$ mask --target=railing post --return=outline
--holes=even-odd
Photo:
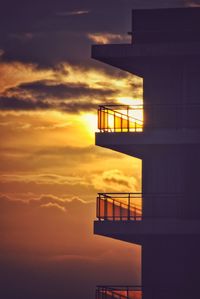
[[[129,106],[127,106],[127,130],[129,133]]]
[[[116,130],[116,126],[115,121],[116,123],[116,119],[115,115],[116,117],[115,112],[114,110],[114,133]]]
[[[115,200],[113,198],[113,220],[115,220]]]
[[[106,132],[106,125],[105,127],[106,121],[105,123],[106,112],[105,107],[102,107],[101,112],[101,119],[102,125],[103,129],[102,127],[102,132]]]
[[[104,219],[107,220],[108,219],[107,216],[107,198],[105,198],[104,203],[104,212],[105,216]]]
[[[99,122],[100,128],[100,132],[102,132],[102,108],[100,105],[99,110],[99,114],[98,115],[100,119]]]
[[[108,121],[109,119],[108,114],[108,110],[106,107],[105,111],[104,115],[105,113],[104,120],[104,127],[106,127],[106,131],[108,131],[109,125]]]
[[[122,205],[120,201],[120,220],[122,220]]]
[[[96,202],[96,216],[99,221],[100,219],[100,198],[98,195]]]
[[[128,195],[128,220],[130,220],[130,192]]]

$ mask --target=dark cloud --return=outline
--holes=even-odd
[[[19,87],[9,89],[8,92],[16,95],[14,97],[8,96],[9,97],[4,96],[0,97],[0,110],[42,110],[46,109],[57,110],[70,113],[78,113],[82,111],[89,111],[96,110],[98,106],[103,101],[108,104],[117,92],[117,91],[108,88],[91,88],[86,84],[78,84],[74,83],[62,84],[58,84],[53,81],[37,81],[37,82],[21,84]],[[116,100],[112,100],[112,101],[112,105],[115,101]],[[108,100],[104,100],[106,98]]]
[[[96,111],[98,107],[98,105],[102,103],[102,101],[97,102],[96,100],[93,102],[87,99],[86,100],[76,101],[70,101],[68,102],[60,100],[56,103],[57,102],[52,102],[49,100],[44,101],[42,100],[32,100],[28,99],[26,100],[13,97],[9,97],[5,98],[6,97],[1,97],[0,100],[0,110],[5,111],[13,110],[17,111],[44,110],[56,110],[64,112],[69,113],[75,114],[83,112]],[[104,104],[110,104],[111,102],[108,101],[104,101]],[[112,104],[116,102],[112,101]]]
[[[31,92],[36,99],[39,100],[52,98],[61,99],[77,99],[77,98],[86,96],[89,97],[96,97],[100,98],[106,96],[114,96],[117,92],[111,89],[105,89],[91,88],[86,84],[78,84],[74,83],[62,84],[57,84],[53,81],[39,81],[37,82],[21,84],[18,88],[12,89],[10,90],[12,91],[20,93],[20,92],[27,91]]]
[[[80,63],[84,65],[92,64],[92,60],[90,58],[90,53],[91,43],[85,35],[84,33],[76,32],[74,33],[70,31],[68,33],[65,29],[69,27],[65,25],[61,31],[54,31],[42,32],[38,33],[28,32],[32,38],[26,38],[27,34],[25,33],[9,34],[1,38],[1,42],[0,47],[4,52],[3,59],[6,61],[18,61],[26,63],[35,63],[39,65],[39,67],[52,67],[58,63],[64,61],[68,61],[75,64]]]
[[[78,113],[86,111],[93,111],[97,110],[98,106],[98,104],[97,103],[93,103],[87,100],[85,101],[79,102],[73,101],[75,102],[71,101],[70,103],[62,102],[60,102],[59,107],[60,110],[67,113]]]
[[[8,1],[2,0],[1,4],[0,19],[0,38],[1,42],[0,46],[5,52],[3,57],[7,60],[17,60],[25,62],[33,62],[42,65],[53,65],[61,61],[79,62],[86,65],[94,63],[90,58],[90,50],[91,42],[87,37],[89,33],[104,32],[119,34],[125,34],[130,31],[131,15],[131,10],[134,8],[168,7],[181,6],[189,4],[186,0],[151,1],[147,0],[130,0],[126,1],[118,0],[110,0],[109,2],[105,0],[99,1],[88,0],[83,2],[82,0],[68,1],[61,0],[57,1],[53,0],[46,2],[37,0],[33,2],[21,0],[15,2],[11,0]],[[89,11],[91,13],[77,13],[75,12],[85,12]]]
[[[27,111],[32,110],[49,109],[52,107],[48,103],[40,101],[34,101],[21,99],[14,97],[0,97],[0,110],[17,110],[15,111],[22,110],[22,111],[25,110]]]

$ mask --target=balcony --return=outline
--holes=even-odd
[[[133,220],[138,221],[142,220],[142,194],[140,193],[99,193],[97,199],[97,219],[100,221],[108,220],[115,221],[129,221]]]
[[[95,144],[99,146],[107,148],[142,159],[146,154],[154,151],[155,146],[165,146],[169,144],[177,146],[200,143],[200,136],[199,132],[200,128],[200,104],[187,104],[183,105],[179,104],[145,104],[143,105],[134,105],[136,106],[120,105],[116,106],[114,105],[100,106],[98,110],[98,127],[99,131],[95,133]]]
[[[200,129],[200,122],[199,118],[200,112],[200,104],[146,104],[144,105],[109,105],[99,106],[98,111],[98,128],[100,132],[143,132],[145,125],[145,130],[148,129]]]
[[[98,286],[96,289],[96,299],[142,299],[142,291],[140,286]]]
[[[126,105],[108,105],[104,106],[99,106],[98,113],[98,128],[100,132],[141,132],[143,128],[143,106],[141,105],[136,105],[132,106]]]
[[[153,238],[161,235],[172,236],[177,236],[191,234],[198,235],[200,231],[200,222],[197,214],[195,214],[196,211],[192,205],[186,205],[188,194],[178,193],[145,193],[100,193],[97,198],[97,220],[94,221],[94,234],[130,242],[140,245],[144,242],[145,239],[150,237]]]

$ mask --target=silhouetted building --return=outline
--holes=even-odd
[[[142,255],[142,299],[200,298],[200,232],[200,102],[200,8],[178,8],[171,9],[134,10],[132,25],[132,44],[96,45],[92,47],[92,57],[105,63],[129,72],[143,78],[143,107],[135,106],[100,106],[98,115],[99,127],[100,132],[96,133],[96,145],[112,149],[142,159],[142,187],[141,194],[130,193],[118,194],[99,194],[97,201],[97,215],[98,219],[94,224],[94,230],[95,234],[101,235],[141,245]],[[142,107],[144,116],[142,121],[137,116],[139,111]]]

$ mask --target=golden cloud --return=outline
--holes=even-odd
[[[131,177],[127,175],[125,175],[122,171],[117,169],[116,169],[105,171],[101,174],[97,174],[93,176],[92,182],[97,190],[100,190],[106,192],[133,192],[139,189],[139,182],[137,177]]]
[[[72,16],[76,16],[90,13],[90,10],[74,10],[74,11],[58,12],[56,15],[63,17]]]
[[[4,111],[25,111],[52,110],[74,113],[76,114],[81,112],[95,110],[99,104],[106,103],[115,103],[134,104],[136,99],[142,99],[142,79],[124,72],[116,71],[112,73],[108,73],[101,69],[87,68],[79,66],[70,65],[69,63],[63,63],[52,69],[39,69],[36,65],[30,64],[25,64],[17,63],[0,63],[0,74],[2,79],[0,85],[0,109]]]
[[[107,44],[117,42],[125,42],[130,43],[131,38],[130,37],[129,35],[121,34],[116,34],[104,32],[100,32],[98,33],[88,33],[88,38],[93,42],[99,44]]]
[[[83,177],[73,176],[65,176],[54,174],[28,174],[22,175],[18,174],[14,175],[8,174],[3,174],[5,175],[0,175],[0,183],[17,182],[29,183],[42,184],[47,184],[71,185],[78,185],[76,184],[83,185],[88,185],[88,184]]]
[[[62,212],[66,212],[66,211],[65,207],[62,206],[56,203],[48,202],[50,203],[40,205],[41,208],[45,208],[50,209],[48,208],[52,209],[56,209]]]
[[[26,64],[18,62],[14,62],[10,63],[1,62],[0,65],[0,75],[1,79],[0,84],[0,92],[2,93],[11,88],[16,87],[23,83],[33,82],[44,79],[44,78],[49,80],[53,79],[54,75],[54,73],[52,70],[48,69],[43,70],[39,69],[36,65],[32,64]]]

